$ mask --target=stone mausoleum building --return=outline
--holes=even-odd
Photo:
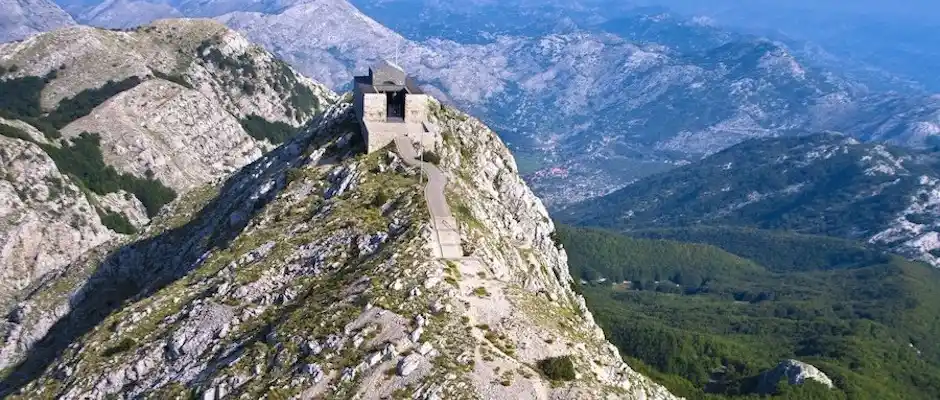
[[[427,122],[428,104],[429,98],[405,72],[402,68],[393,63],[383,60],[369,69],[368,75],[354,77],[354,106],[362,129],[368,153],[382,148],[390,143],[398,136],[406,136],[417,142],[422,142],[427,147],[433,148],[438,136],[429,127]]]

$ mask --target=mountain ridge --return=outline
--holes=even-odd
[[[641,180],[617,192],[570,207],[557,216],[561,221],[626,230],[702,225],[731,225],[819,234],[865,241],[907,257],[939,266],[936,256],[936,153],[861,142],[841,134],[831,133],[788,138],[752,139],[689,165]]]
[[[331,91],[296,74],[293,70],[223,26],[212,21],[161,21],[129,33],[80,26],[36,35],[19,42],[0,44],[0,130],[10,151],[4,155],[9,161],[0,180],[9,199],[0,209],[5,221],[0,226],[0,259],[5,266],[4,281],[13,283],[0,292],[0,303],[6,303],[14,288],[21,289],[46,273],[68,263],[83,252],[146,225],[164,204],[180,193],[224,175],[261,156],[272,140],[246,128],[245,121],[262,121],[266,132],[275,128],[295,130],[337,97]],[[255,74],[260,80],[250,87],[242,85],[243,74]]]
[[[605,28],[594,4],[575,11],[552,4],[541,8],[484,5],[510,13],[522,13],[527,19],[520,29],[511,29],[510,19],[500,18],[485,25],[495,32],[485,35],[487,28],[471,29],[479,13],[440,6],[444,15],[456,17],[457,27],[447,31],[444,39],[421,33],[433,26],[434,4],[420,2],[367,7],[377,14],[399,16],[396,25],[412,33],[413,41],[385,27],[346,1],[338,0],[311,0],[270,4],[244,4],[234,13],[231,2],[206,3],[204,10],[220,7],[214,17],[283,56],[301,71],[335,89],[347,89],[352,77],[380,58],[395,58],[424,84],[425,91],[480,116],[496,129],[523,160],[527,178],[552,208],[613,191],[644,175],[688,162],[748,138],[836,130],[867,140],[887,141],[910,146],[924,146],[929,137],[940,134],[940,103],[922,94],[894,94],[877,91],[808,64],[804,56],[777,42],[750,42],[751,36],[733,35],[701,22],[689,22],[651,8],[622,13],[628,26],[643,30],[635,37],[620,30]],[[730,42],[753,52],[753,60],[720,57],[731,55],[708,52]],[[396,7],[415,8],[418,18],[402,18]],[[574,12],[569,18],[557,21],[562,10]],[[185,10],[189,3],[169,3]],[[208,11],[182,11],[202,15]]]
[[[564,253],[551,238],[553,227],[545,209],[517,175],[512,157],[491,130],[463,114],[431,103],[432,119],[446,135],[440,165],[450,181],[448,199],[454,207],[468,259],[448,261],[429,259],[427,217],[417,181],[418,169],[406,167],[394,152],[379,151],[365,156],[350,104],[340,104],[328,110],[300,134],[224,182],[194,192],[164,212],[149,228],[116,251],[104,249],[103,259],[42,282],[16,307],[17,321],[6,325],[19,335],[5,345],[4,355],[23,344],[30,351],[4,382],[7,390],[66,398],[101,397],[108,393],[227,395],[273,393],[353,395],[375,398],[393,393],[435,398],[523,396],[537,398],[673,398],[668,392],[629,369],[596,326],[580,298],[571,291]],[[556,377],[536,366],[553,356],[573,363],[577,374]],[[36,320],[63,302],[68,304],[51,330]]]
[[[15,40],[20,40],[35,34],[67,26],[76,24],[72,17],[50,0],[3,0],[0,4],[0,9],[5,10],[0,19],[0,43]]]

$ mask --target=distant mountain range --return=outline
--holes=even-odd
[[[9,41],[22,39],[36,33],[52,30],[62,27],[75,24],[74,20],[64,11],[51,0],[0,0],[0,39],[0,43]]]
[[[815,67],[821,51],[794,50],[782,43],[728,32],[710,25],[707,20],[684,20],[655,9],[631,9],[627,6],[604,10],[595,5],[576,9],[556,4],[522,6],[487,3],[462,6],[415,0],[358,2],[370,16],[343,0],[273,1],[268,2],[110,1],[104,3],[62,0],[62,5],[84,23],[113,27],[133,26],[149,19],[171,16],[212,16],[280,55],[307,75],[338,89],[346,89],[353,74],[379,58],[396,58],[436,96],[479,115],[502,136],[514,150],[527,178],[550,206],[558,206],[610,192],[648,174],[679,166],[749,138],[794,135],[831,130],[843,132],[866,141],[884,141],[914,147],[925,146],[940,130],[940,99],[923,94],[874,91],[839,72]],[[406,33],[406,38],[369,17],[373,16]]]
[[[860,142],[852,138],[831,133],[811,136],[750,140],[713,155],[703,160],[666,173],[646,178],[612,194],[575,205],[556,215],[560,220],[583,225],[600,226],[625,231],[701,225],[723,226],[729,225],[827,235],[865,241],[911,258],[919,259],[940,267],[940,153]]]

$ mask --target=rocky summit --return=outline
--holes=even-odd
[[[400,147],[403,140],[369,153],[349,96],[340,97],[294,73],[290,68],[216,24],[203,21],[162,21],[130,32],[71,28],[0,47],[3,85],[41,89],[22,101],[4,103],[0,154],[4,257],[22,257],[22,243],[31,243],[36,259],[52,259],[41,268],[26,260],[18,261],[28,272],[4,271],[18,283],[7,286],[7,316],[2,322],[0,395],[9,398],[99,399],[104,398],[395,398],[674,399],[673,394],[627,366],[572,287],[565,253],[546,210],[521,179],[514,159],[498,136],[476,119],[430,99],[427,120],[438,140],[434,149]],[[459,252],[442,257],[439,223],[430,215],[424,170],[434,168],[446,182],[442,193],[459,237]],[[85,52],[108,47],[115,53],[90,55]],[[431,165],[409,159],[418,152]],[[51,240],[70,235],[83,241]],[[306,93],[316,100],[295,103]]]
[[[87,250],[140,229],[159,212],[159,208],[180,194],[222,177],[255,160],[336,100],[336,94],[294,72],[290,67],[222,25],[210,21],[167,20],[130,31],[113,31],[84,27],[75,27],[33,36],[26,40],[0,45],[0,266],[0,304],[7,303],[17,290],[25,288],[47,273],[77,260]]]

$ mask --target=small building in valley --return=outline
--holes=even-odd
[[[427,128],[428,97],[406,73],[401,67],[391,62],[383,60],[369,69],[368,75],[354,77],[354,105],[362,130],[368,152],[383,148],[400,135],[412,137],[412,140],[425,142],[433,137],[424,138],[429,132]]]

